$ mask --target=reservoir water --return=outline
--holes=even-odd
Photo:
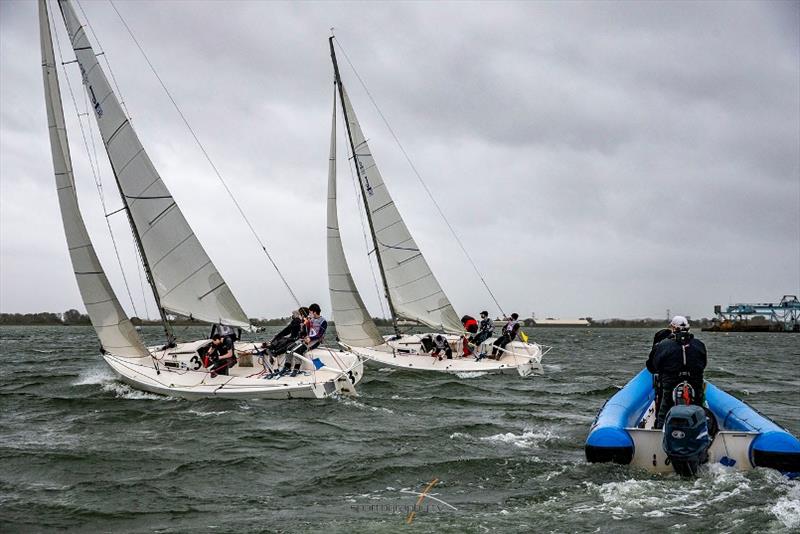
[[[526,329],[532,340],[555,347],[543,360],[545,375],[524,379],[514,376],[431,376],[370,369],[359,388],[360,397],[319,401],[183,401],[136,391],[118,381],[97,353],[97,341],[91,327],[0,327],[0,455],[0,530],[7,532],[33,531],[226,532],[486,532],[635,532],[668,528],[689,531],[751,532],[800,532],[800,484],[770,470],[737,473],[713,466],[694,480],[654,476],[618,465],[592,465],[585,463],[583,445],[589,426],[603,402],[642,368],[654,331],[634,329]],[[707,378],[796,434],[800,434],[800,335],[698,333],[710,352]],[[207,336],[206,328],[177,329],[185,340]],[[143,332],[150,343],[159,343],[160,328],[146,327]],[[430,494],[415,506],[427,487]]]

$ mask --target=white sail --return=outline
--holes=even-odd
[[[328,177],[327,222],[327,253],[329,288],[333,314],[337,335],[342,342],[350,346],[371,347],[383,344],[384,340],[377,329],[366,308],[352,277],[343,248],[339,229],[337,203],[336,148],[336,98],[334,97]]]
[[[382,261],[383,272],[395,314],[399,318],[415,320],[432,327],[452,332],[462,332],[463,328],[457,315],[409,231],[388,191],[373,157],[346,92],[342,86],[343,103],[355,152],[354,158],[359,170],[363,195],[367,201],[377,242],[377,251]]]
[[[49,21],[45,0],[39,0],[40,34],[44,85],[47,116],[53,163],[60,209],[71,261],[83,302],[104,350],[118,356],[137,358],[150,357],[148,352],[120,304],[101,266],[80,212],[75,188],[70,154]]]
[[[125,197],[135,229],[138,234],[154,280],[161,306],[167,311],[202,320],[249,328],[249,320],[197,238],[152,163],[121,107],[95,55],[84,28],[80,23],[69,0],[59,0],[59,4],[82,75],[85,88],[94,109],[94,114],[121,193]]]

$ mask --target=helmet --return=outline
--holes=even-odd
[[[676,330],[689,330],[690,326],[689,327],[689,322],[687,318],[683,316],[674,316],[671,321],[670,324],[671,327]]]

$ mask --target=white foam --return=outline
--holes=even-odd
[[[786,529],[800,529],[800,484],[794,484],[790,490],[788,495],[777,500],[770,510]]]
[[[524,448],[538,447],[540,443],[548,441],[554,437],[552,433],[548,430],[537,432],[530,430],[526,430],[520,435],[509,433],[499,434],[480,438],[481,441],[507,443],[512,444],[517,447]]]
[[[114,393],[117,398],[120,398],[132,400],[158,400],[163,401],[176,399],[166,396],[158,395],[134,389],[125,384],[117,382],[112,382],[110,383],[103,384],[103,391]]]
[[[490,442],[511,444],[520,448],[533,448],[537,447],[542,443],[550,440],[555,437],[551,431],[547,430],[537,432],[532,430],[524,430],[522,434],[506,433],[498,434],[489,436],[477,437],[465,433],[457,432],[450,435],[449,439],[477,440]]]
[[[92,385],[107,384],[115,380],[115,376],[111,370],[106,365],[101,367],[94,367],[83,371],[75,382],[73,382],[73,385]]]
[[[719,466],[709,466],[710,468],[693,481],[677,481],[674,477],[668,476],[656,479],[631,479],[620,482],[610,482],[600,485],[590,482],[584,483],[590,491],[595,492],[599,497],[601,502],[596,505],[587,505],[576,508],[576,511],[599,511],[610,513],[617,518],[636,516],[651,517],[661,517],[675,514],[702,518],[706,507],[713,503],[731,500],[738,501],[745,494],[751,491],[750,481],[743,473]],[[681,490],[676,492],[675,483],[681,483]]]
[[[388,408],[382,407],[369,406],[362,403],[350,397],[343,396],[338,394],[331,397],[335,399],[339,402],[347,406],[352,406],[361,409],[368,409],[372,411],[382,411],[387,413],[394,414],[394,412]]]
[[[486,375],[489,373],[482,371],[466,371],[462,372],[454,373],[458,378],[465,379],[469,379],[481,377]]]
[[[204,412],[193,410],[188,410],[187,414],[188,413],[189,413],[202,417],[214,416],[227,414],[230,412],[228,411],[216,411]]]

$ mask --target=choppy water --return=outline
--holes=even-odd
[[[590,423],[602,403],[641,368],[653,332],[646,330],[530,329],[534,340],[556,347],[544,358],[545,376],[528,379],[488,376],[434,377],[383,371],[369,372],[357,399],[272,401],[176,400],[136,391],[116,380],[96,352],[96,339],[89,327],[0,327],[0,455],[0,531],[80,531],[197,532],[297,531],[316,532],[520,532],[633,532],[671,528],[689,531],[762,532],[800,531],[800,484],[767,469],[741,474],[714,468],[695,480],[653,476],[616,465],[590,465],[584,462],[583,445]],[[699,334],[709,348],[708,378],[798,435],[800,428],[800,338],[796,334]],[[455,508],[427,499],[409,526],[405,520],[419,493],[434,479],[439,479],[430,494]],[[145,329],[153,344],[159,341],[157,327]],[[188,339],[206,335],[204,328],[183,333]]]

